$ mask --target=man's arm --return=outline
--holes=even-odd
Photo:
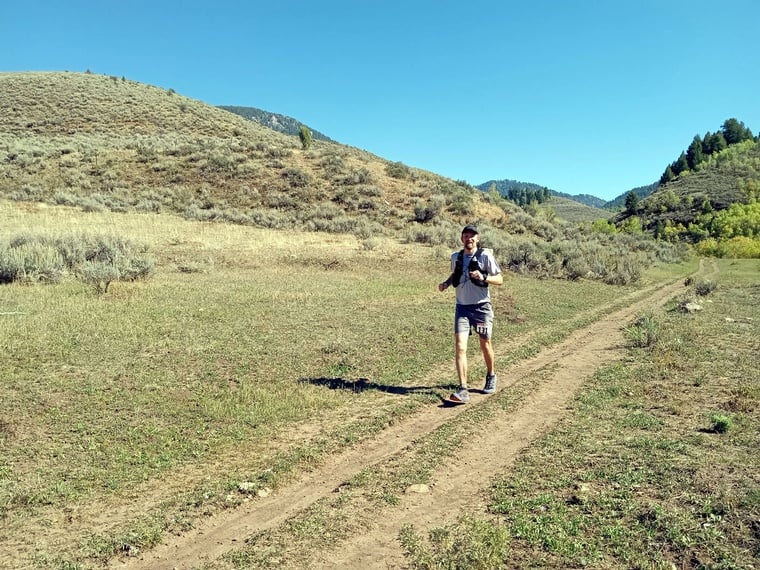
[[[495,274],[489,274],[484,270],[478,270],[470,272],[470,278],[475,279],[479,281],[484,281],[490,285],[503,285],[503,276],[501,273]]]
[[[489,285],[494,285],[499,286],[503,284],[503,275],[500,273],[492,275],[485,275],[485,282]]]

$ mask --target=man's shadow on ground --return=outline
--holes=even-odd
[[[323,386],[333,390],[340,390],[349,391],[355,393],[361,393],[369,390],[404,396],[412,394],[420,394],[433,396],[439,399],[442,407],[458,406],[450,401],[447,396],[441,396],[440,390],[451,390],[456,389],[456,385],[451,383],[428,386],[393,386],[381,384],[371,381],[366,378],[359,378],[355,380],[349,380],[339,377],[317,377],[315,378],[300,378],[300,382],[306,383],[318,386]]]
[[[399,395],[419,394],[438,395],[437,390],[451,388],[451,384],[444,384],[432,386],[393,386],[381,384],[371,381],[366,378],[360,378],[353,380],[349,380],[339,377],[317,377],[315,378],[301,378],[300,381],[306,383],[319,386],[323,386],[333,390],[342,390],[357,393],[361,393],[369,390]]]

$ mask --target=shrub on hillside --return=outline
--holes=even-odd
[[[320,165],[328,176],[335,177],[344,173],[345,166],[345,162],[342,157],[336,154],[329,154],[324,157],[321,162]]]
[[[411,171],[409,167],[401,162],[394,162],[392,163],[388,163],[385,168],[385,171],[387,175],[393,178],[400,179],[404,180],[409,178],[411,174]]]
[[[547,242],[533,236],[511,235],[485,224],[481,224],[482,246],[493,250],[495,256],[503,270],[525,274],[540,278],[556,278],[573,280],[582,278],[602,281],[609,284],[624,285],[639,281],[645,264],[656,259],[656,251],[638,251],[632,245],[617,242],[603,243],[593,239],[584,239],[582,235],[577,235],[572,238]],[[407,231],[407,241],[437,245],[445,245],[455,248],[462,247],[458,239],[458,228],[452,227],[450,221],[435,224],[419,225]]]
[[[539,244],[530,239],[524,238],[516,238],[509,241],[508,245],[499,249],[497,253],[497,258],[504,267],[511,271],[519,273],[530,273],[539,274],[544,273],[545,263],[546,258],[541,251]]]
[[[265,208],[254,208],[248,212],[248,216],[252,224],[258,227],[273,229],[279,229],[290,228],[292,224],[290,216],[286,213],[276,210]]]
[[[592,274],[588,260],[581,256],[572,256],[567,259],[564,265],[564,269],[567,279],[571,280],[575,280],[588,277]]]
[[[284,179],[288,181],[291,188],[300,188],[305,187],[312,183],[312,178],[310,174],[298,168],[285,168],[281,174]]]
[[[635,256],[628,254],[628,255],[616,257],[612,263],[612,266],[603,280],[605,283],[613,285],[626,285],[637,282],[640,279],[643,272],[643,264],[641,260]]]
[[[344,185],[348,185],[371,184],[373,181],[371,172],[367,168],[363,168],[355,169],[343,178],[342,182]]]
[[[431,221],[439,215],[443,210],[446,204],[446,197],[440,194],[434,194],[427,201],[421,198],[416,200],[414,208],[414,219],[416,222],[423,223]]]
[[[458,239],[458,234],[459,228],[452,222],[448,220],[442,220],[429,224],[413,224],[407,229],[406,236],[407,243],[421,243],[431,245],[445,245],[451,247],[456,247],[462,244]]]
[[[474,199],[473,194],[462,189],[455,192],[450,198],[448,208],[452,213],[458,216],[471,216],[474,212]]]
[[[380,197],[384,195],[383,189],[377,186],[373,185],[365,185],[357,187],[357,191],[358,193],[364,196],[371,197]]]

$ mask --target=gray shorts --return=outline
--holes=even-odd
[[[482,339],[490,339],[492,332],[494,320],[494,313],[490,302],[473,305],[456,305],[455,316],[455,334],[466,333],[471,333],[471,328],[475,327],[475,330]]]

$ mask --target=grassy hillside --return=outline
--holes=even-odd
[[[582,194],[572,195],[560,192],[552,191],[552,194],[559,197],[568,199],[591,207],[600,209],[606,206],[605,200],[589,194]]]
[[[606,219],[610,217],[610,211],[584,204],[575,200],[562,197],[557,195],[553,195],[548,204],[559,218],[571,222],[592,222],[598,219]]]
[[[325,141],[316,141],[305,151],[297,137],[285,135],[229,112],[172,92],[120,78],[81,73],[0,73],[0,198],[67,205],[89,211],[177,213],[191,220],[226,222],[271,229],[320,231],[358,236],[369,249],[378,236],[391,236],[413,242],[457,248],[460,227],[467,221],[480,224],[485,243],[496,251],[506,268],[544,276],[570,278],[586,277],[622,284],[639,278],[641,267],[658,259],[677,260],[680,254],[650,243],[631,247],[630,239],[598,238],[552,216],[531,215],[495,193],[484,193],[471,186],[397,162],[391,162],[361,150]]]
[[[709,200],[714,208],[719,210],[727,208],[734,203],[747,203],[752,196],[757,197],[760,190],[760,142],[748,141],[730,147],[711,157],[694,172],[685,172],[677,179],[659,187],[643,202],[644,206],[650,205],[649,210],[658,209],[650,206],[661,206],[673,201],[673,197],[683,206],[691,204],[700,205],[705,199]],[[681,212],[685,213],[687,208],[681,208]]]
[[[341,231],[360,231],[366,234],[399,229],[413,219],[416,203],[440,196],[439,216],[458,225],[466,219],[482,219],[497,225],[504,223],[504,210],[489,203],[480,193],[434,174],[395,164],[361,150],[318,140],[309,151],[303,151],[298,140],[226,111],[166,90],[114,77],[73,73],[2,73],[0,77],[0,195],[17,199],[49,201],[98,209],[178,212],[199,219],[222,219],[275,228],[300,227]]]

